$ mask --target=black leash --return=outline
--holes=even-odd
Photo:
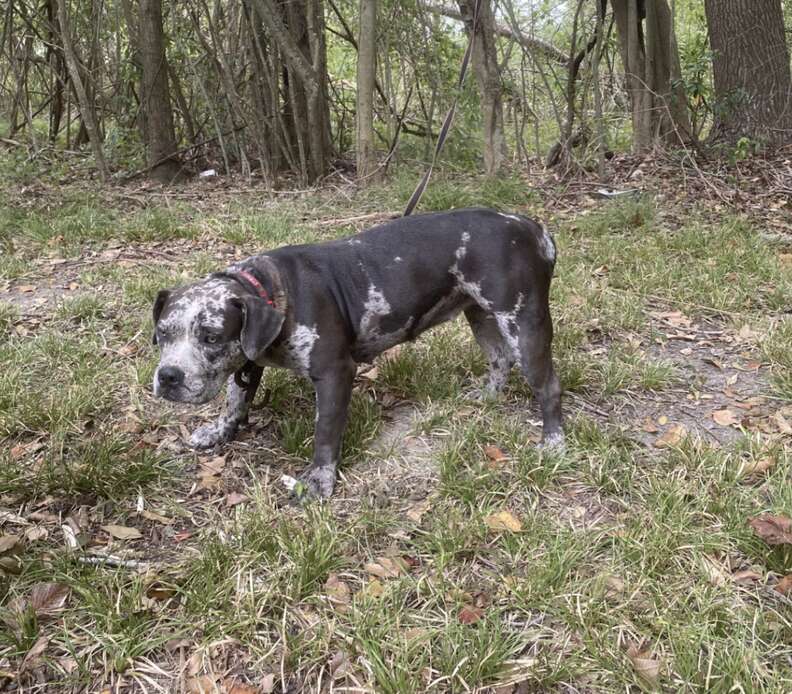
[[[426,188],[440,152],[444,144],[450,130],[464,80],[469,64],[472,53],[478,22],[481,0],[475,0],[472,25],[469,41],[464,55],[457,83],[456,92],[451,106],[448,111],[438,136],[431,163],[412,195],[408,203],[403,216],[409,216],[414,210],[421,198]]]

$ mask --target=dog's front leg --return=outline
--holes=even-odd
[[[263,368],[254,364],[248,371],[248,385],[244,388],[238,385],[235,373],[230,376],[227,383],[226,411],[215,421],[198,427],[192,434],[190,438],[190,443],[194,448],[203,449],[211,448],[234,439],[240,427],[247,423],[249,410],[261,380]]]
[[[312,378],[316,392],[316,417],[313,462],[299,478],[306,487],[307,495],[320,498],[328,498],[332,493],[335,484],[337,467],[340,457],[341,444],[346,423],[355,372],[355,366],[352,360],[339,362],[328,369],[320,376]]]

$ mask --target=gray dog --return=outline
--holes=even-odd
[[[300,478],[311,496],[327,497],[332,493],[357,363],[370,361],[386,349],[416,338],[423,332],[463,312],[490,365],[485,394],[499,393],[516,361],[540,403],[543,419],[543,445],[563,445],[560,388],[551,359],[552,324],[547,300],[556,257],[556,246],[544,226],[524,217],[478,208],[400,218],[346,239],[313,245],[289,246],[249,258],[190,286],[159,292],[153,308],[154,341],[162,351],[153,384],[155,394],[176,402],[208,403],[228,381],[226,412],[214,422],[197,428],[190,440],[196,448],[209,448],[231,440],[245,421],[265,366],[286,367],[312,380],[316,393],[316,418],[313,462]]]

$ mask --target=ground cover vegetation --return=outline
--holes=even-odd
[[[792,5],[780,2],[481,2],[471,72],[459,93],[453,87],[476,3],[301,2],[183,3],[10,2],[0,40],[0,125],[2,129],[0,212],[0,690],[27,692],[437,692],[790,691],[792,687],[792,318],[792,249],[788,34]],[[452,322],[359,368],[338,487],[329,503],[294,506],[280,477],[297,475],[311,455],[314,399],[309,384],[284,371],[269,370],[244,434],[221,450],[198,454],[184,444],[193,428],[217,415],[219,401],[195,409],[154,399],[151,305],[158,289],[191,280],[260,249],[340,237],[401,213],[428,161],[445,111],[458,95],[456,121],[418,211],[485,205],[542,219],[557,238],[559,257],[551,300],[556,327],[554,354],[564,389],[567,447],[562,453],[537,450],[539,419],[528,388],[515,372],[500,400],[482,403],[469,398],[486,366],[464,323]]]

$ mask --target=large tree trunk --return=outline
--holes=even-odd
[[[377,0],[360,0],[360,13],[358,48],[356,113],[357,135],[356,149],[357,155],[357,178],[369,184],[377,166],[377,162],[374,139],[373,118],[373,102],[376,62],[376,24]]]
[[[677,145],[689,139],[691,131],[684,90],[679,80],[681,72],[672,16],[666,0],[654,0],[648,3],[641,0],[613,0],[612,4],[619,37],[622,60],[631,101],[631,111],[633,127],[633,149],[639,153],[651,147],[658,140],[670,145]]]
[[[163,28],[161,0],[140,0],[138,46],[142,71],[141,98],[141,106],[144,112],[147,158],[151,176],[162,183],[171,183],[179,173],[180,163],[173,153],[177,150],[168,80],[168,70],[165,53],[165,42]]]
[[[481,0],[472,57],[472,62],[480,97],[484,143],[483,154],[486,175],[495,175],[503,168],[506,157],[506,150],[503,123],[503,110],[501,94],[500,74],[497,57],[495,34],[495,23],[490,0]],[[458,0],[461,14],[465,17],[465,22],[469,35],[473,28],[473,14],[476,0]]]
[[[720,103],[713,133],[713,138],[734,141],[744,136],[779,144],[792,141],[792,81],[790,77],[790,57],[785,38],[781,0],[704,0],[713,57],[714,82],[716,97]]]

